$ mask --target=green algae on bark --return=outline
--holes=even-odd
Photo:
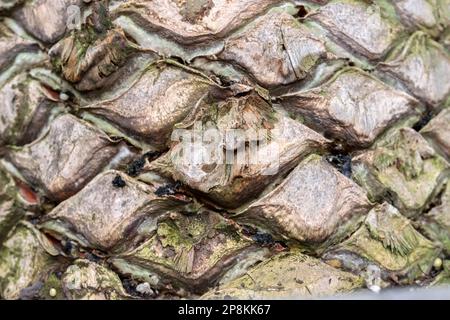
[[[30,188],[19,181],[16,181],[14,177],[0,164],[0,246],[21,219],[25,217],[27,213],[29,214],[28,210],[35,210],[39,202],[39,200],[34,192]]]
[[[16,187],[11,176],[0,168],[0,245],[7,236],[11,229],[17,224],[19,220],[23,217],[24,213],[21,209],[16,207],[15,196],[15,191]]]
[[[243,276],[239,278],[212,289],[201,298],[204,299],[277,299],[281,298],[288,299],[302,299],[323,297],[349,293],[364,286],[364,280],[360,277],[352,274],[332,267],[317,259],[304,254],[296,250],[291,251],[279,254],[259,264],[255,267],[251,269]]]
[[[392,75],[402,81],[412,94],[423,100],[436,108],[447,99],[450,93],[450,55],[439,43],[435,41],[428,35],[422,31],[418,31],[392,51],[384,62],[379,65],[380,69]]]
[[[319,23],[327,29],[332,35],[358,53],[371,59],[379,59],[383,57],[394,43],[399,38],[404,34],[404,28],[399,22],[393,6],[389,1],[381,0],[370,1],[370,2],[350,0],[334,0],[317,9],[316,13],[311,15],[311,19]]]
[[[107,4],[101,1],[97,1],[93,3],[90,13],[78,30],[74,30],[50,49],[49,54],[55,67],[61,71],[65,79],[74,84],[76,89],[82,91],[90,91],[102,88],[107,86],[118,79],[113,76],[120,68],[124,66],[133,53],[137,53],[132,43],[128,41],[123,31],[119,28],[113,28],[109,15]]]
[[[39,233],[33,226],[24,222],[17,226],[9,238],[5,241],[0,249],[0,297],[7,299],[18,299],[21,293],[21,290],[25,289],[34,283],[42,279],[56,265],[56,259],[52,256],[56,254],[47,238]],[[50,255],[47,250],[50,250]]]
[[[430,285],[430,287],[437,286],[450,286],[450,260],[446,260],[443,262],[442,269],[442,270],[436,277]]]
[[[112,263],[120,272],[142,281],[150,281],[152,285],[160,289],[173,290],[183,289],[192,292],[202,292],[209,286],[215,283],[219,277],[245,257],[247,252],[254,250],[253,241],[246,237],[240,232],[240,228],[233,222],[224,218],[217,213],[202,210],[195,214],[185,214],[174,212],[168,214],[158,219],[156,229],[150,237],[135,249],[125,253],[117,255],[111,259]],[[149,274],[154,275],[150,280]]]
[[[119,276],[104,266],[87,260],[77,260],[70,266],[69,266],[62,276],[61,282],[64,293],[68,299],[85,300],[111,300],[128,299],[131,297],[126,293]]]
[[[413,30],[419,28],[429,33],[434,37],[438,36],[449,22],[450,16],[450,9],[446,0],[400,0],[398,1],[394,1],[393,4],[400,17],[405,24],[407,26]]]
[[[353,158],[353,177],[357,183],[367,190],[369,197],[372,201],[378,201],[383,197],[387,196],[400,211],[404,215],[410,217],[419,215],[442,188],[449,174],[449,165],[447,161],[437,154],[420,134],[410,128],[401,128],[388,134],[379,141],[370,149],[361,153]]]
[[[366,218],[365,223],[350,237],[339,244],[328,249],[323,258],[333,265],[350,266],[350,262],[344,259],[352,259],[352,255],[362,258],[364,262],[358,269],[348,268],[354,272],[366,271],[369,265],[374,265],[379,267],[399,283],[412,284],[415,280],[425,278],[429,273],[435,259],[441,250],[437,245],[427,239],[414,229],[413,224],[399,213],[397,209],[385,203],[371,210]]]
[[[440,195],[437,196],[436,203],[433,208],[421,216],[416,223],[418,227],[423,233],[427,237],[441,243],[442,246],[446,255],[450,255],[450,182],[447,182],[447,186]]]
[[[0,119],[0,145],[4,144],[13,145],[23,145],[28,143],[37,138],[47,123],[47,120],[51,114],[52,110],[58,106],[57,98],[52,97],[51,94],[59,96],[57,93],[45,88],[40,82],[34,79],[27,73],[20,73],[6,82],[0,89],[0,99],[3,103],[2,112]]]

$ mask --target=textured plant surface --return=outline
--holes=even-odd
[[[0,0],[0,299],[173,299],[184,298],[227,299],[317,298],[406,286],[426,287],[450,285],[450,0],[310,0]],[[229,134],[255,133],[241,140]]]

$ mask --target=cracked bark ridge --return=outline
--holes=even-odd
[[[376,201],[383,197],[388,197],[403,214],[409,217],[420,215],[433,198],[441,189],[448,176],[449,166],[448,162],[437,154],[420,134],[409,128],[402,128],[390,134],[377,143],[377,145],[353,158],[353,177],[362,187],[366,189],[371,199]]]
[[[61,235],[72,230],[73,236],[80,241],[80,245],[105,250],[112,250],[128,237],[130,241],[137,223],[146,216],[156,216],[168,209],[180,207],[184,202],[171,197],[159,197],[154,193],[158,188],[137,181],[117,171],[111,170],[99,175],[74,196],[63,202],[48,214],[43,226],[48,232]],[[112,183],[119,177],[125,183],[120,187]]]
[[[271,87],[288,84],[297,80],[301,80],[308,76],[321,61],[334,58],[332,54],[328,53],[323,40],[316,36],[292,16],[284,12],[273,11],[256,20],[243,30],[226,39],[223,51],[219,54],[218,58],[238,65],[246,69],[262,86]],[[266,69],[266,65],[272,65],[270,69]]]
[[[188,215],[176,212],[171,212],[159,218],[152,234],[137,248],[115,257],[111,261],[114,266],[122,272],[142,281],[148,281],[154,286],[161,289],[173,287],[175,289],[183,288],[195,292],[201,292],[212,283],[216,282],[218,278],[240,261],[246,260],[247,254],[256,250],[251,240],[246,237],[240,232],[240,228],[233,222],[214,212],[202,210],[194,215]],[[142,270],[150,271],[144,274]]]
[[[296,165],[302,159],[312,153],[324,151],[328,145],[328,141],[312,130],[287,116],[281,109],[275,110],[265,101],[256,95],[249,95],[242,98],[231,98],[219,104],[203,117],[206,131],[217,129],[224,141],[209,141],[208,135],[188,143],[184,142],[175,144],[168,153],[149,165],[149,170],[153,170],[183,183],[220,205],[229,208],[235,208],[256,197],[276,178],[282,176]],[[193,148],[200,150],[191,156],[204,155],[208,161],[198,161],[185,156]],[[248,136],[248,140],[244,142],[244,137],[226,138],[231,129]],[[230,154],[236,154],[230,161]],[[195,130],[191,125],[186,129]],[[254,149],[248,144],[254,144]]]
[[[277,0],[192,0],[181,3],[175,0],[162,0],[157,3],[152,1],[132,0],[121,5],[111,13],[115,15],[126,15],[132,17],[141,28],[149,30],[157,30],[162,35],[173,39],[182,44],[195,44],[223,37],[246,22],[262,13],[270,7],[282,2],[283,1]],[[198,10],[199,6],[205,8],[202,10]]]
[[[27,181],[41,190],[44,194],[52,199],[61,201],[71,196],[80,190],[105,167],[118,151],[118,144],[110,140],[108,136],[98,129],[88,123],[68,114],[64,114],[56,118],[51,124],[49,128],[40,138],[29,144],[11,151],[8,155],[9,160],[20,170]]]
[[[431,269],[434,261],[441,249],[414,229],[412,222],[400,214],[396,208],[386,203],[371,210],[367,216],[363,225],[349,238],[336,246],[329,249],[323,258],[331,264],[343,266],[353,272],[360,272],[370,269],[369,264],[377,265],[389,274],[396,277],[398,281],[407,284],[411,284],[417,279],[423,278]]]
[[[420,31],[412,34],[409,39],[401,44],[391,52],[385,61],[380,65],[380,69],[385,71],[402,81],[410,91],[413,94],[436,108],[449,97],[450,91],[450,55],[440,44],[434,41],[431,37]]]
[[[44,88],[39,81],[35,80],[25,73],[22,73],[8,80],[0,90],[0,100],[3,101],[2,116],[0,120],[0,144],[19,145],[23,145],[34,141],[39,135],[45,126],[52,111],[58,104],[53,97],[49,96],[48,89]]]
[[[307,124],[320,132],[324,132],[325,136],[330,136],[347,146],[353,148],[360,148],[370,146],[376,138],[400,120],[404,121],[409,118],[418,119],[422,109],[417,100],[402,92],[394,89],[374,78],[370,75],[356,68],[348,68],[340,71],[331,79],[321,86],[308,90],[284,94],[279,97],[282,105],[289,110],[300,115],[305,118]]]
[[[369,211],[372,206],[367,199],[364,191],[352,181],[340,173],[325,160],[316,155],[311,155],[300,163],[286,178],[279,186],[253,203],[235,217],[241,222],[259,226],[270,231],[278,237],[295,240],[312,245],[319,245],[324,242],[330,242],[337,241],[356,228],[360,218]]]
[[[148,69],[131,88],[122,95],[112,100],[90,105],[84,108],[95,114],[100,115],[132,134],[143,138],[149,143],[158,147],[164,147],[169,141],[174,125],[182,121],[195,111],[195,106],[204,100],[214,85],[204,78],[177,67],[167,66],[160,68],[153,66]],[[150,88],[149,83],[153,84]]]
[[[387,8],[389,4],[381,6],[374,2],[369,2],[349,0],[332,1],[318,9],[316,14],[312,15],[311,19],[318,22],[323,26],[339,41],[341,41],[356,52],[370,59],[379,59],[383,57],[394,43],[394,42],[402,33],[404,29],[402,25],[395,19],[395,15]]]
[[[450,129],[449,125],[450,121],[450,109],[448,108],[441,112],[426,125],[420,132],[435,149],[445,158],[449,161],[450,159]]]
[[[21,223],[4,243],[0,249],[0,255],[2,258],[0,266],[0,295],[6,299],[17,299],[21,296],[21,291],[25,289],[41,279],[55,266],[56,260],[45,249],[51,247],[48,240],[42,235],[32,226],[28,223]]]

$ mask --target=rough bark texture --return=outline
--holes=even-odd
[[[304,1],[282,0],[0,0],[0,299],[30,299],[295,298],[333,296],[367,288],[373,291],[400,285],[430,286],[450,283],[450,53],[450,4],[448,0],[320,0]]]

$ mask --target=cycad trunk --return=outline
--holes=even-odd
[[[0,299],[149,299],[158,297],[251,298],[315,297],[347,293],[367,287],[375,291],[400,284],[436,285],[450,282],[450,174],[450,57],[449,52],[450,0],[346,0],[318,1],[246,0],[93,0],[0,0]]]

